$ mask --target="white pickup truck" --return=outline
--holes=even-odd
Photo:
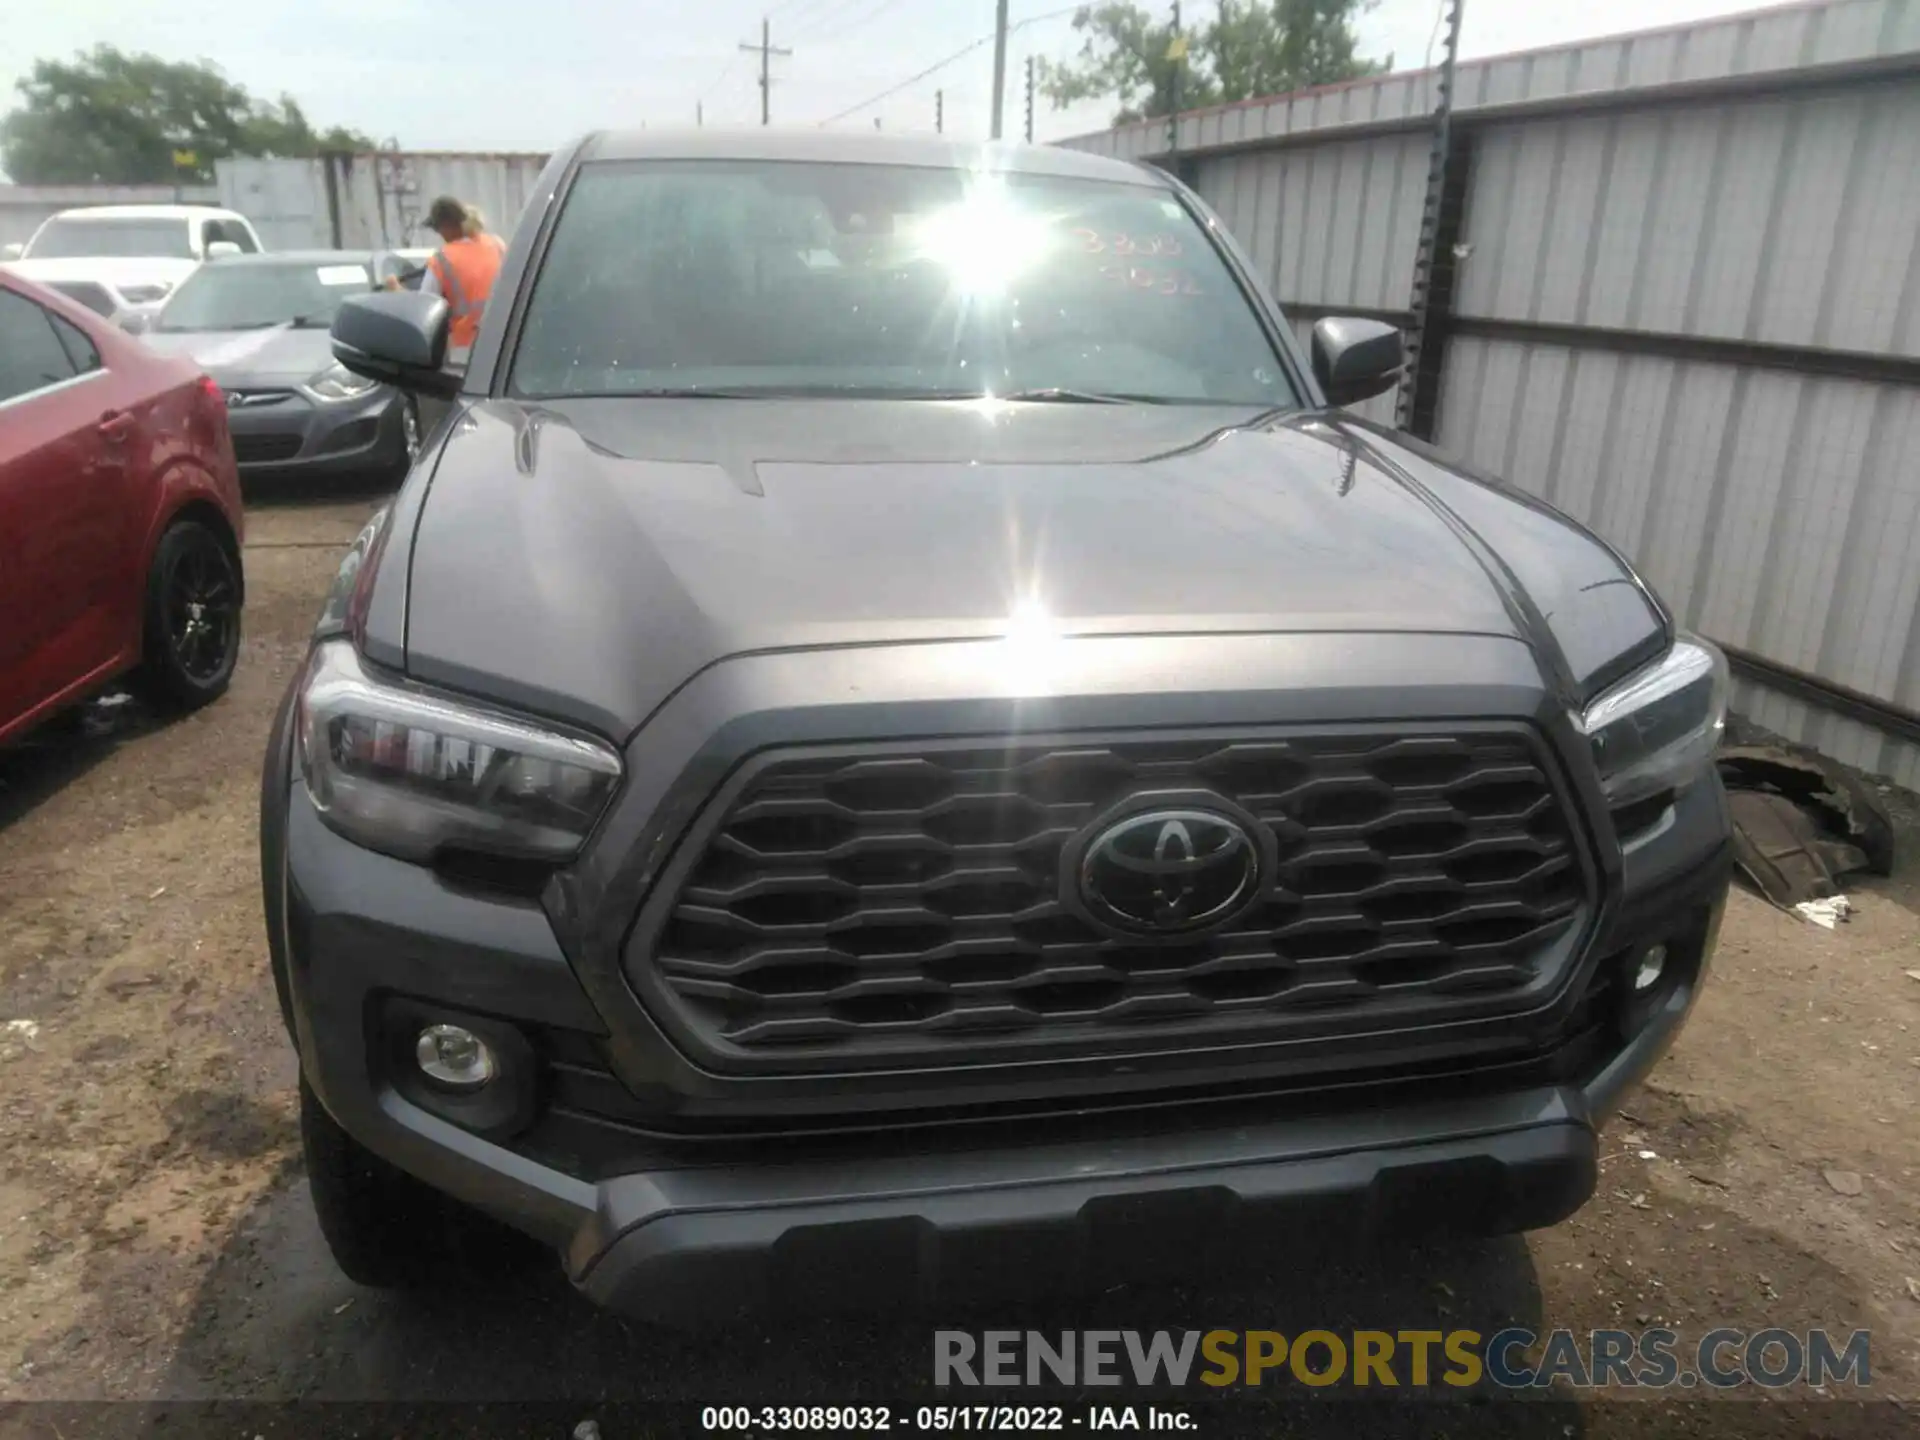
[[[24,246],[7,246],[0,258],[12,272],[60,291],[106,317],[121,322],[134,313],[151,313],[199,262],[226,253],[254,253],[264,248],[248,219],[227,209],[194,205],[140,204],[69,209],[47,219]]]

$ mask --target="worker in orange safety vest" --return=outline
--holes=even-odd
[[[480,320],[498,274],[505,247],[498,237],[486,231],[479,212],[448,195],[433,200],[425,224],[440,235],[443,243],[430,260],[420,286],[421,293],[438,294],[447,301],[450,313],[449,345],[456,348],[470,347],[477,335]]]

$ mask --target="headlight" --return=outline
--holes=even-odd
[[[162,299],[170,292],[172,285],[165,283],[151,283],[122,287],[120,292],[124,300],[132,304],[148,304]]]
[[[308,793],[327,825],[361,845],[409,860],[427,861],[447,847],[556,863],[574,856],[607,805],[623,770],[617,753],[598,740],[555,730],[397,680],[378,678],[364,668],[349,641],[337,640],[317,645],[303,678],[299,703],[300,760]]]
[[[375,388],[378,382],[352,373],[342,365],[334,364],[310,378],[300,387],[313,398],[325,402],[334,402],[359,398]]]
[[[1590,742],[1609,804],[1616,808],[1667,790],[1680,790],[1706,772],[1724,729],[1728,684],[1727,661],[1718,649],[1694,636],[1682,636],[1659,661],[1633,675],[1593,702],[1579,719]]]

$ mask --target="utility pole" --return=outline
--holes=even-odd
[[[1003,121],[1006,54],[1009,27],[1008,0],[997,0],[993,63],[993,85],[991,111],[990,139],[1001,140],[1003,133]]]
[[[936,90],[935,101],[935,117],[936,133],[944,133],[944,90]]]
[[[770,124],[770,60],[773,56],[790,57],[793,53],[791,49],[772,46],[770,39],[770,21],[763,17],[762,36],[760,44],[740,43],[740,50],[750,53],[758,51],[760,58],[760,74],[758,82],[761,94],[762,126]]]
[[[703,128],[704,122],[704,106],[702,101],[696,101],[696,125]]]
[[[1032,143],[1034,138],[1036,74],[1036,59],[1031,54],[1026,57],[1025,66],[1025,88],[1024,137],[1027,143]]]

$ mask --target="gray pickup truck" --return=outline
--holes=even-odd
[[[587,1296],[665,1321],[775,1304],[861,1304],[1121,1281],[1162,1256],[1233,1258],[1274,1234],[1529,1229],[1567,1217],[1594,1189],[1598,1128],[1678,1031],[1705,979],[1730,875],[1728,814],[1710,759],[1724,720],[1725,661],[1683,632],[1622,556],[1556,511],[1341,408],[1392,388],[1402,363],[1398,333],[1372,320],[1321,320],[1304,348],[1216,217],[1164,173],[1065,151],[872,136],[594,134],[554,155],[524,214],[465,370],[447,369],[445,305],[409,292],[353,298],[333,324],[334,353],[349,370],[450,404],[401,490],[348,556],[274,731],[263,778],[262,861],[273,970],[300,1062],[309,1183],[327,1241],[353,1279],[398,1286],[473,1265],[483,1214],[551,1244]]]

